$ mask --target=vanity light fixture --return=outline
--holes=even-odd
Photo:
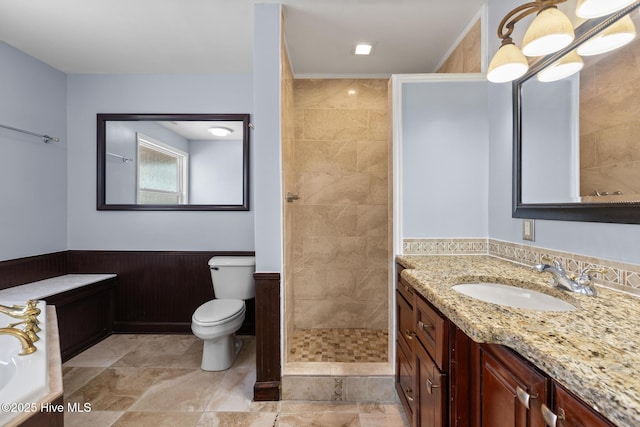
[[[223,137],[228,135],[232,133],[233,131],[232,129],[224,127],[210,127],[212,128],[208,128],[208,132],[215,136]]]
[[[587,19],[595,18],[607,15],[616,12],[633,3],[636,0],[578,0],[576,8],[576,16]]]
[[[503,18],[498,27],[498,36],[502,41],[501,46],[494,56],[489,66],[487,77],[489,81],[499,83],[512,81],[525,74],[529,66],[525,56],[543,56],[557,51],[569,45],[575,37],[572,24],[567,16],[555,6],[567,0],[536,0],[517,7],[511,11]],[[524,38],[522,51],[515,45],[511,37],[516,23],[534,13],[538,14],[526,32]]]
[[[577,51],[579,55],[586,56],[590,56],[608,52],[621,47],[629,43],[635,38],[636,34],[635,26],[628,14],[605,29],[601,32],[578,47]]]
[[[550,82],[560,80],[570,76],[580,71],[584,67],[584,63],[582,59],[575,50],[566,55],[556,62],[540,71],[537,75],[537,79],[542,82]]]
[[[357,44],[354,50],[354,54],[357,55],[371,55],[373,50],[373,44],[371,43],[360,43],[358,44]]]

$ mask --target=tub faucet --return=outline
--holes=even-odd
[[[541,258],[542,263],[534,266],[534,269],[540,273],[547,272],[552,275],[552,285],[566,291],[576,292],[581,294],[595,297],[597,293],[592,281],[593,277],[590,275],[595,272],[604,273],[603,270],[588,268],[582,271],[577,277],[574,274],[568,275],[562,266],[559,261],[553,261],[554,265],[547,264],[546,262],[550,262],[552,261],[546,258]]]
[[[32,341],[26,333],[18,329],[8,327],[6,328],[0,328],[0,335],[10,335],[15,337],[20,340],[21,345],[22,349],[19,355],[27,355],[33,353],[37,350]]]
[[[0,312],[9,316],[21,320],[18,322],[9,324],[6,328],[14,328],[19,325],[24,325],[23,331],[27,334],[32,342],[35,342],[39,340],[37,334],[42,329],[38,326],[40,322],[37,317],[42,312],[37,306],[39,301],[35,300],[28,300],[24,306],[14,305],[10,307],[2,305],[0,305]]]

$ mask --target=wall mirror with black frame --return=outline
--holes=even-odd
[[[97,114],[97,210],[249,210],[249,114]]]
[[[540,59],[532,65],[527,73],[513,83],[514,141],[513,176],[513,217],[599,222],[640,223],[640,66],[640,39],[636,38],[620,48],[598,54],[588,54],[588,48],[605,36],[621,27],[634,33],[640,20],[639,1],[630,6],[615,14],[587,21],[575,29],[576,37],[573,43],[559,52]],[[557,66],[573,61],[580,62],[580,71],[563,78],[549,80]]]

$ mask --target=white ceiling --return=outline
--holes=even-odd
[[[254,3],[282,3],[285,7],[285,32],[290,59],[296,76],[387,76],[393,73],[433,72],[461,34],[476,16],[485,0],[247,0],[0,0],[0,39],[66,73],[95,73],[118,74],[145,73],[178,73],[185,74],[250,73],[252,69],[253,7]],[[362,41],[376,42],[374,56],[357,57],[351,53],[354,45]]]

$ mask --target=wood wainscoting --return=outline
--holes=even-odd
[[[114,333],[191,333],[191,317],[198,306],[205,302],[214,298],[214,294],[208,262],[212,256],[254,256],[253,252],[203,252],[135,251],[69,251],[68,263],[69,273],[114,273],[118,275],[118,286],[115,300]],[[244,324],[237,333],[251,335],[255,334],[255,300],[248,300]]]
[[[58,252],[15,259],[0,262],[0,290],[19,285],[62,275],[67,274],[67,251]]]
[[[115,333],[190,333],[191,317],[198,305],[214,298],[213,290],[208,262],[212,256],[253,256],[255,252],[225,251],[106,251],[98,250],[86,251],[71,250],[10,260],[0,262],[0,289],[67,274],[113,273],[118,274],[113,327]],[[255,299],[247,301],[245,321],[238,334],[255,335]]]
[[[281,380],[280,319],[280,273],[255,273],[256,293],[256,380],[254,387],[254,401],[275,401],[280,400]]]

